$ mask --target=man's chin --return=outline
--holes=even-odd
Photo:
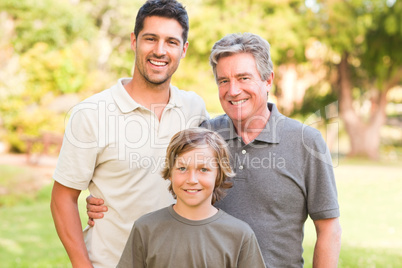
[[[156,86],[161,85],[169,81],[170,77],[156,78],[152,78],[146,77],[146,79],[149,83],[154,85]]]

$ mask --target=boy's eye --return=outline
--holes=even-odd
[[[185,167],[179,167],[178,170],[183,171],[187,170],[186,169]]]
[[[201,172],[207,172],[209,170],[206,168],[201,168]]]

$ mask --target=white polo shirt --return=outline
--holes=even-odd
[[[103,219],[97,221],[93,228],[87,227],[84,231],[85,240],[89,255],[94,267],[116,267],[135,220],[146,213],[165,207],[173,203],[174,199],[168,190],[168,182],[163,180],[161,176],[161,171],[164,164],[166,149],[172,136],[182,129],[199,126],[201,122],[208,118],[204,102],[195,92],[187,92],[170,85],[170,99],[159,121],[154,113],[134,101],[126,91],[123,84],[129,82],[131,78],[121,78],[116,85],[89,98],[74,107],[66,129],[63,144],[53,178],[58,182],[68,187],[80,190],[88,189],[92,195],[103,199],[108,209]]]

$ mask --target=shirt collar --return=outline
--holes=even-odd
[[[124,113],[128,113],[134,110],[143,106],[135,101],[128,93],[124,87],[124,84],[127,84],[132,78],[120,78],[117,84],[112,90],[112,96],[120,110]],[[179,91],[177,87],[170,85],[170,96],[169,101],[166,108],[180,107],[184,105],[179,95]]]
[[[180,98],[180,93],[178,88],[172,85],[170,85],[170,96],[169,100],[168,107],[182,107],[183,105],[183,101],[181,97]]]
[[[279,112],[275,104],[271,103],[268,103],[268,109],[271,111],[270,116],[268,121],[265,127],[261,133],[257,136],[256,140],[268,143],[278,143],[280,142],[282,129],[285,122],[286,117]]]
[[[285,121],[286,117],[279,112],[275,104],[269,102],[267,105],[270,112],[270,117],[265,127],[261,133],[257,136],[256,140],[268,143],[279,143],[282,129]],[[225,114],[224,119],[225,119],[220,126],[220,129],[217,130],[220,135],[227,141],[233,139],[240,138],[240,136],[236,133],[235,128],[231,119]]]

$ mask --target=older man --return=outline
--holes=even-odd
[[[228,213],[248,223],[256,233],[267,267],[303,267],[302,251],[303,227],[308,215],[313,219],[317,234],[317,239],[314,254],[314,267],[336,267],[340,251],[341,228],[339,222],[339,208],[337,200],[337,193],[329,151],[319,131],[286,117],[279,113],[275,105],[267,102],[274,76],[269,43],[257,35],[246,33],[228,35],[214,45],[211,53],[210,60],[219,90],[220,102],[226,114],[204,123],[203,125],[219,132],[227,142],[232,156],[232,165],[235,170],[234,186],[223,200],[215,205]]]

